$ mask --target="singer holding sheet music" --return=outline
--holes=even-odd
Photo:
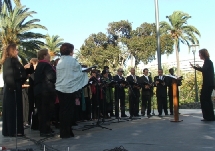
[[[195,66],[191,65],[194,69],[199,71],[202,72],[203,80],[201,92],[200,96],[200,100],[203,117],[203,120],[201,121],[213,121],[215,120],[213,104],[211,99],[211,95],[214,88],[214,68],[213,63],[210,59],[209,53],[208,53],[207,49],[202,49],[200,50],[199,51],[199,55],[200,59],[204,60],[204,62],[203,67]]]
[[[168,115],[167,106],[167,78],[163,75],[163,71],[164,70],[160,69],[158,71],[158,76],[155,76],[154,79],[156,90],[156,95],[157,99],[158,107],[159,116],[161,116],[163,111],[161,110],[164,110],[165,115]]]
[[[140,77],[140,83],[142,86],[142,106],[141,113],[143,117],[145,114],[146,108],[147,110],[147,116],[149,116],[150,118],[151,114],[151,98],[153,94],[153,84],[151,76],[148,76],[149,73],[147,68],[143,69],[143,76]]]
[[[135,73],[135,68],[131,68],[130,70],[131,74],[130,76],[127,76],[126,80],[129,84],[130,85],[129,88],[129,107],[130,117],[135,116],[139,116],[139,104],[140,90],[140,86],[138,86],[139,78],[139,76],[136,76]]]
[[[120,100],[121,116],[122,117],[127,117],[127,115],[125,113],[125,85],[124,83],[125,79],[122,75],[124,71],[122,70],[124,69],[120,68],[117,71],[117,75],[113,77],[113,80],[117,82],[117,84],[115,86],[115,92],[114,90],[115,94],[114,92],[115,96],[115,117],[118,118],[119,118],[119,102]]]
[[[88,84],[88,77],[86,72],[82,72],[82,68],[75,58],[72,57],[74,52],[73,53],[74,48],[73,44],[68,43],[64,43],[60,48],[61,57],[57,65],[56,70],[57,75],[56,86],[57,94],[59,99],[60,107],[60,136],[61,138],[65,138],[74,137],[74,135],[72,131],[72,121],[74,117],[74,109],[75,105],[76,93],[86,85]]]

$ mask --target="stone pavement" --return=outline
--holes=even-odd
[[[46,150],[61,151],[101,151],[113,149],[117,147],[123,146],[125,150],[132,151],[200,151],[215,151],[215,122],[202,122],[201,119],[202,119],[201,110],[195,109],[189,110],[191,109],[181,109],[180,112],[181,112],[180,119],[184,121],[180,122],[169,122],[174,116],[164,116],[162,117],[154,116],[150,118],[142,117],[141,119],[116,123],[105,122],[106,125],[102,124],[102,126],[113,129],[112,130],[104,129],[98,127],[84,131],[82,131],[84,125],[93,123],[91,122],[83,122],[76,126],[74,132],[75,136],[74,138],[64,139],[59,138],[56,133],[56,136],[52,138],[43,138],[39,137],[38,131],[32,131],[29,129],[25,129],[26,138],[18,138],[18,148],[22,149],[32,148],[36,151],[43,150],[44,145],[46,145]],[[0,146],[4,146],[8,148],[15,148],[15,138],[3,137],[0,133]],[[56,128],[55,132],[59,132]],[[113,120],[116,122],[118,120]],[[1,129],[1,122],[0,127]]]

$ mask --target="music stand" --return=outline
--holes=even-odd
[[[97,127],[99,127],[103,129],[113,130],[111,129],[100,125],[101,121],[100,120],[100,112],[99,97],[99,92],[98,94],[99,90],[98,92],[99,88],[99,84],[98,81],[94,76],[92,79],[94,83],[95,81],[96,89],[96,99],[98,111],[98,118],[96,124],[92,123],[94,125],[87,125],[83,126],[86,128],[81,130],[83,131],[87,130]]]
[[[102,87],[102,92],[104,93],[104,97],[103,104],[104,114],[102,120],[103,125],[105,122],[109,122],[114,120],[115,119],[110,119],[106,121],[105,118],[106,108],[106,104],[105,106],[106,102],[106,95],[107,95],[105,91],[103,89]],[[104,86],[108,88],[108,87],[112,88],[116,83],[115,81],[111,80],[110,82],[104,81],[103,82],[101,86]]]
[[[115,108],[118,108],[119,110],[119,104],[120,100],[119,95],[119,89],[121,84],[124,84],[126,86],[128,83],[124,80],[120,79],[119,81],[115,81],[116,85],[115,83],[115,88],[117,92],[116,94],[116,98],[117,98],[115,101]],[[129,121],[128,117],[127,119],[125,118],[121,118],[118,116],[117,118],[116,116],[117,122],[111,122],[113,123],[117,123],[122,122]],[[115,111],[115,116],[116,114],[116,109]],[[117,100],[119,101],[116,101]]]

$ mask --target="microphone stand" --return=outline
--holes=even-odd
[[[107,121],[105,121],[105,119],[107,108],[106,103],[107,99],[106,101],[106,95],[107,95],[103,88],[102,89],[103,94],[104,92],[103,106],[103,111],[104,115],[103,113],[102,123],[104,124],[105,122],[109,122],[114,120],[115,119],[111,119]],[[109,86],[109,84],[107,83],[102,83],[105,84],[103,85],[108,84],[108,86],[106,86],[106,90]],[[109,123],[109,125],[110,125],[110,124]]]
[[[134,92],[129,82],[127,80],[127,84],[129,88],[129,89],[132,93],[131,96],[133,93],[134,98],[137,99],[137,97]],[[135,120],[140,119],[142,118],[135,118],[131,117],[134,115],[130,115],[129,119],[131,120]],[[130,94],[129,96],[129,103],[130,101]],[[132,103],[134,103],[133,100]],[[129,107],[130,109],[130,106]],[[132,108],[132,110],[133,110],[133,109]]]
[[[101,122],[100,119],[100,112],[99,97],[99,90],[98,92],[99,88],[99,85],[97,79],[95,80],[96,86],[96,99],[97,105],[98,111],[97,109],[98,113],[98,118],[96,123],[94,124],[95,123],[91,123],[94,125],[86,125],[84,126],[85,128],[81,130],[83,131],[91,129],[97,127],[101,127],[99,128],[105,129],[112,130],[112,129],[105,127],[101,126],[100,123]]]
[[[115,88],[117,92],[116,95],[117,96],[115,102],[115,108],[118,108],[119,110],[119,104],[120,100],[119,95],[120,84],[119,81],[116,81],[116,83]],[[117,118],[116,116],[117,122],[113,122],[111,123],[116,123],[128,121],[130,120],[128,119],[123,118],[123,119],[118,116]],[[115,111],[115,116],[116,114],[116,109]],[[116,101],[117,100],[119,101]],[[119,116],[119,113],[118,114]]]

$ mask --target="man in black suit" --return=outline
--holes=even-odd
[[[119,68],[117,71],[117,75],[113,77],[113,80],[117,82],[117,84],[116,84],[114,93],[115,95],[115,117],[118,118],[119,116],[119,100],[120,100],[121,116],[122,117],[127,117],[127,115],[125,113],[125,89],[124,91],[125,86],[124,81],[125,83],[125,78],[122,76],[123,72],[124,72],[122,68]]]
[[[131,68],[130,73],[131,71],[131,75],[129,76],[127,76],[126,80],[129,84],[129,107],[130,117],[135,116],[139,116],[139,102],[140,92],[140,88],[137,84],[139,79],[139,77],[135,75],[135,68]]]
[[[172,82],[172,78],[170,77],[168,77],[168,89],[169,103],[170,115],[173,115],[173,91]],[[178,105],[179,107],[179,91],[178,86],[181,86],[182,84],[181,80],[179,78],[177,81],[177,91]],[[169,72],[171,76],[176,76],[174,74],[174,70],[175,69],[171,68],[170,67]]]
[[[153,84],[151,76],[148,76],[148,72],[149,73],[147,68],[146,67],[143,71],[143,76],[139,78],[140,83],[142,86],[142,107],[141,112],[144,117],[145,113],[146,107],[147,109],[147,116],[151,116],[151,98],[153,94]]]
[[[158,71],[158,76],[156,76],[154,77],[155,87],[157,87],[156,91],[156,95],[157,99],[158,107],[159,116],[163,115],[162,114],[162,109],[164,109],[165,116],[166,115],[168,115],[167,106],[167,86],[168,82],[166,77],[163,75],[163,71],[164,70],[160,69]]]

